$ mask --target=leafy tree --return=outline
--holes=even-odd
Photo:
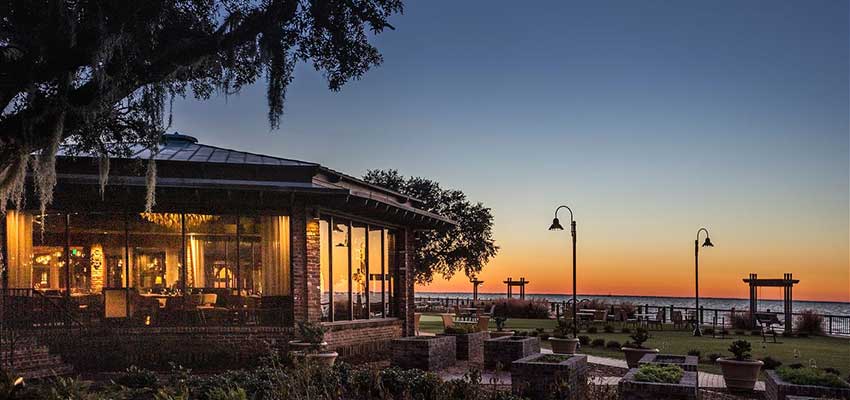
[[[492,236],[493,216],[491,210],[482,204],[469,201],[464,193],[458,190],[444,189],[435,181],[419,177],[405,177],[399,174],[397,170],[369,170],[364,177],[365,181],[423,200],[425,210],[445,216],[457,222],[456,227],[416,232],[416,279],[418,283],[430,283],[437,272],[445,278],[451,278],[457,271],[462,271],[470,278],[478,274],[492,257],[496,255],[499,249],[495,244]]]
[[[391,16],[402,11],[402,0],[7,0],[0,3],[0,199],[0,210],[5,210],[8,198],[20,206],[28,163],[32,166],[42,207],[51,201],[55,178],[54,157],[61,142],[69,143],[72,150],[100,154],[104,162],[111,155],[126,154],[131,143],[144,143],[153,149],[171,119],[166,110],[175,97],[191,95],[204,100],[216,93],[230,94],[265,78],[269,124],[276,129],[283,112],[287,86],[292,81],[294,66],[299,62],[310,63],[326,77],[330,90],[337,91],[349,80],[360,78],[367,70],[383,61],[379,52],[369,43],[367,31],[377,34],[392,26],[387,22]],[[102,185],[108,175],[108,162],[103,163]],[[148,175],[155,169],[151,160]]]

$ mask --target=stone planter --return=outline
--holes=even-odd
[[[568,400],[582,399],[586,390],[588,368],[586,355],[557,355],[536,354],[514,361],[511,365],[511,377],[513,393],[533,400],[554,398]],[[562,357],[563,361],[552,361],[546,362],[540,358]]]
[[[515,332],[513,331],[490,331],[489,334],[490,334],[490,338],[496,338],[510,336],[514,336]]]
[[[642,357],[646,354],[658,353],[659,349],[639,348],[622,347],[621,349],[624,353],[628,368],[637,368]]]
[[[697,372],[691,371],[685,371],[679,383],[674,384],[636,381],[634,376],[638,369],[633,367],[619,382],[619,400],[697,400],[698,386]]]
[[[489,339],[489,332],[473,332],[475,333],[461,334],[441,334],[437,336],[454,336],[456,343],[456,355],[458,360],[467,360],[473,363],[482,363],[484,359],[483,354],[484,341]]]
[[[428,371],[433,371],[442,369],[452,365],[456,362],[456,340],[454,336],[448,335],[441,336],[412,336],[393,340],[391,345],[392,349],[392,364],[407,369],[415,368]]]
[[[732,359],[719,358],[715,361],[721,366],[722,373],[727,387],[730,391],[752,391],[759,375],[763,362],[758,360],[750,360],[740,361]]]
[[[644,355],[639,361],[639,365],[648,364],[673,365],[679,366],[681,368],[685,371],[697,371],[698,363],[698,357],[687,355],[674,355],[664,354],[650,353]]]
[[[333,366],[338,356],[338,352],[328,351],[322,351],[324,352],[313,353],[309,353],[305,354],[306,358],[309,362],[315,362],[325,366],[329,367]]]
[[[805,385],[798,385],[787,382],[781,379],[775,371],[768,369],[765,373],[765,399],[770,400],[790,400],[796,397],[813,398],[850,399],[850,388],[837,388],[821,386]]]
[[[551,345],[553,353],[560,354],[575,354],[579,343],[579,340],[575,338],[560,338],[550,337],[549,341]]]
[[[510,369],[512,362],[534,354],[540,353],[540,342],[538,337],[505,336],[504,337],[492,338],[484,342],[484,365],[486,369],[495,369],[499,366],[504,369]]]

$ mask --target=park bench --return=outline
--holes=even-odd
[[[775,344],[777,342],[776,337],[776,327],[782,325],[776,313],[768,312],[755,312],[755,318],[761,329],[763,340],[765,343],[767,340],[767,336],[771,335]]]

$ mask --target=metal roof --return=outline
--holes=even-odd
[[[301,161],[252,153],[202,144],[194,137],[177,133],[163,135],[161,144],[154,158],[158,161],[174,161],[208,163],[243,164],[281,166],[318,166],[318,164]],[[138,144],[131,147],[131,155],[127,158],[149,159],[152,151],[144,145]],[[61,148],[58,153],[59,156],[73,156]]]

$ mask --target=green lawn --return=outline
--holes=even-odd
[[[762,337],[746,335],[742,336],[731,334],[724,339],[716,339],[709,336],[697,338],[692,336],[689,331],[672,329],[666,325],[664,331],[653,330],[647,345],[659,348],[663,353],[685,354],[692,349],[699,350],[703,358],[712,353],[728,355],[727,349],[733,340],[746,339],[753,344],[753,356],[758,359],[769,355],[785,364],[802,363],[808,365],[812,359],[819,368],[830,367],[840,370],[844,378],[850,371],[850,339],[829,337],[790,338],[778,337],[779,343],[762,343]],[[542,327],[549,333],[555,325],[555,320],[509,319],[506,324],[506,330],[529,331]],[[421,329],[426,332],[438,333],[442,331],[442,323],[437,316],[423,315],[421,321]],[[580,333],[593,339],[602,338],[607,342],[611,340],[623,343],[629,339],[628,334],[618,333],[601,333],[600,327],[600,333],[592,334],[584,332]],[[623,359],[623,354],[619,351],[583,346],[582,353]],[[703,364],[700,369],[709,372],[719,372],[719,367],[709,364]],[[548,342],[543,341],[541,346],[549,348]],[[495,330],[495,325],[491,322],[491,330]],[[799,357],[795,359],[795,349]]]

